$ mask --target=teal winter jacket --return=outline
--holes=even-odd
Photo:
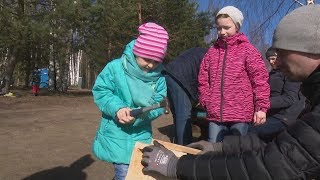
[[[121,58],[113,60],[107,64],[98,76],[92,90],[94,101],[102,114],[101,122],[93,142],[92,151],[98,159],[108,162],[129,164],[131,156],[134,146],[137,141],[145,143],[151,143],[152,137],[152,131],[151,122],[162,114],[164,110],[163,108],[156,109],[145,113],[137,117],[133,124],[120,124],[116,119],[116,114],[119,109],[126,107],[133,109],[135,108],[142,107],[141,103],[145,106],[151,105],[160,102],[166,95],[167,91],[164,77],[161,75],[162,65],[160,65],[153,71],[146,73],[141,70],[136,63],[135,57],[132,50],[135,40],[127,45]],[[131,67],[137,75],[132,78],[128,72],[131,69],[126,67],[131,63]],[[141,101],[140,105],[133,100],[138,98]],[[142,80],[138,79],[141,77],[146,78]],[[143,86],[142,89],[139,84]]]

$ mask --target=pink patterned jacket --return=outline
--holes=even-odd
[[[228,122],[251,122],[253,118],[254,112],[261,111],[266,112],[270,106],[269,96],[270,94],[270,88],[268,82],[269,75],[260,53],[249,41],[247,37],[242,33],[239,33],[223,40],[219,39],[208,51],[201,64],[198,78],[199,84],[200,102],[202,106],[206,108],[207,112],[207,118],[209,121]]]

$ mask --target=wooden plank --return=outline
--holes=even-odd
[[[143,166],[141,163],[142,158],[142,154],[141,149],[142,149],[146,146],[150,145],[138,142],[137,142],[133,151],[128,171],[127,175],[126,180],[153,180],[158,179],[165,180],[169,180],[172,178],[168,178],[154,173],[147,174],[143,174],[142,170]],[[191,148],[184,146],[179,145],[168,142],[157,140],[158,142],[162,144],[167,148],[173,151],[174,154],[178,157],[180,157],[188,153],[191,154],[196,154],[200,152],[200,150]]]

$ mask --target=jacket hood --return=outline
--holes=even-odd
[[[249,44],[249,42],[248,38],[243,34],[245,33],[238,33],[234,35],[226,38],[219,38],[218,41],[214,44],[220,47],[224,47],[225,43],[226,42],[228,46],[230,45],[234,45],[239,44],[244,42],[248,42]]]
[[[137,40],[132,40],[131,42],[127,44],[123,53],[122,58],[123,66],[126,72],[131,75],[135,77],[144,81],[156,81],[159,77],[160,74],[163,69],[163,67],[162,63],[158,65],[159,66],[152,70],[151,70],[147,73],[142,70],[139,66],[136,61],[136,58],[133,52],[133,48],[136,41]]]
[[[135,59],[135,55],[133,53],[133,49],[135,42],[135,40],[132,40],[131,42],[126,45],[124,50],[123,55],[124,55],[131,59]]]

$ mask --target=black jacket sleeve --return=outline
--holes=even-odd
[[[180,158],[177,165],[177,177],[180,179],[237,179],[245,179],[243,180],[255,179],[311,179],[320,177],[320,128],[320,114],[313,113],[309,113],[290,127],[285,131],[277,136],[272,142],[265,144],[253,135],[243,136],[234,136],[226,137],[223,143],[223,153],[208,153],[201,155],[185,155]]]
[[[271,107],[269,108],[275,109],[280,108],[284,108],[289,107],[299,100],[299,96],[300,82],[294,82],[290,81],[286,78],[284,78],[282,90],[281,94],[280,94],[277,96],[271,96],[270,99]]]

